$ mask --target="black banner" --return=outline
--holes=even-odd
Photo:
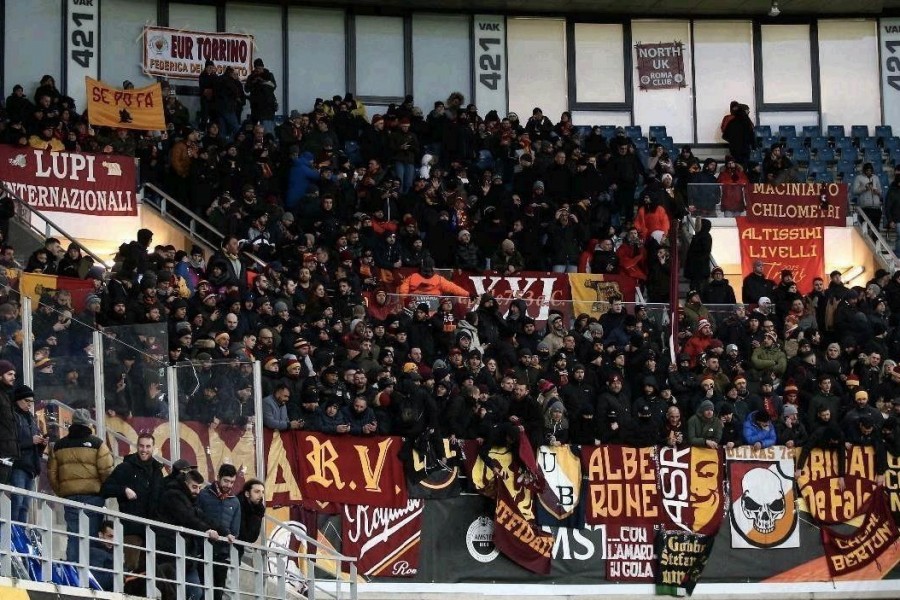
[[[669,532],[660,530],[657,534],[656,543],[657,562],[656,579],[656,591],[658,595],[682,596],[682,590],[691,595],[705,567],[713,548],[714,537],[681,532]]]

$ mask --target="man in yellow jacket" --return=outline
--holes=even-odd
[[[51,450],[48,463],[48,476],[51,487],[56,495],[66,499],[103,508],[104,500],[100,493],[102,484],[113,471],[113,458],[107,444],[93,434],[91,416],[87,409],[78,409],[73,414],[67,436],[59,440]],[[64,513],[68,533],[75,533],[79,531],[79,519],[80,509],[66,506]],[[87,514],[89,521],[89,535],[96,536],[104,515],[99,511],[88,511]],[[78,561],[78,539],[70,535],[67,546],[66,560],[73,562]]]

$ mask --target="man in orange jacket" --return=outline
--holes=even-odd
[[[474,295],[442,276],[434,273],[434,261],[430,258],[423,258],[419,273],[415,273],[404,279],[397,288],[397,292],[401,297],[414,296],[443,296],[474,297]]]

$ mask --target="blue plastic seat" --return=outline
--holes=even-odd
[[[802,146],[794,149],[793,148],[791,157],[794,162],[801,164],[806,164],[810,162],[810,152],[808,148]]]
[[[833,148],[827,146],[816,150],[816,156],[817,160],[821,160],[830,163],[835,163],[835,152]]]
[[[884,139],[884,146],[888,151],[892,151],[895,149],[900,148],[900,137],[889,137]]]
[[[634,140],[643,137],[642,133],[641,126],[637,125],[630,126],[624,126],[626,136]]]
[[[868,126],[864,125],[851,125],[851,137],[856,138],[865,138],[869,136],[869,131]]]
[[[811,137],[809,147],[813,150],[817,151],[822,149],[831,147],[828,138],[821,136]]]
[[[812,126],[802,126],[802,137],[807,138],[821,137],[821,131],[820,126],[814,125]]]
[[[896,168],[900,167],[900,147],[895,147],[897,148],[892,148],[889,152],[889,156],[888,161]]]
[[[835,179],[834,174],[828,171],[820,174],[815,178],[815,182],[826,183],[834,183]]]
[[[893,137],[892,128],[890,125],[879,125],[875,127],[875,137],[882,141],[882,142],[887,139]]]
[[[793,138],[797,137],[796,127],[793,125],[779,125],[778,136],[781,138]]]
[[[770,125],[757,125],[754,129],[755,134],[757,138],[766,138],[772,136],[772,131]]]
[[[816,178],[823,173],[827,171],[827,165],[824,161],[816,160],[810,160],[808,166],[808,170],[810,177]]]
[[[855,162],[859,160],[859,153],[857,148],[853,146],[842,146],[841,149],[841,161],[851,161]]]
[[[616,126],[612,125],[601,125],[600,127],[601,131],[601,135],[607,140],[612,140],[615,136]]]
[[[845,136],[845,129],[843,125],[829,125],[826,131],[828,137],[833,138],[837,138]]]
[[[667,137],[666,127],[664,126],[655,125],[649,127],[649,137],[657,141],[658,142],[662,138]]]

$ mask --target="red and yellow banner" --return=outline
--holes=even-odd
[[[87,108],[91,125],[140,130],[166,130],[164,114],[162,89],[159,83],[144,87],[125,90],[110,86],[100,81],[86,77]]]
[[[812,449],[806,462],[796,473],[796,481],[806,505],[807,510],[817,523],[831,524],[844,523],[855,518],[877,489],[874,452],[871,447],[853,446],[846,450],[845,475],[840,477],[837,451],[818,449]]]
[[[317,500],[357,505],[362,504],[378,507],[397,508],[406,507],[408,498],[404,470],[398,455],[403,438],[374,436],[370,437],[332,436],[307,431],[296,431],[289,434],[282,433],[283,438],[290,434],[296,447],[297,462],[292,462],[299,467],[300,488],[304,496]]]
[[[845,227],[848,214],[848,185],[844,183],[791,183],[775,184],[761,183],[751,185],[747,195],[747,218],[756,219],[781,221],[788,220],[797,224]]]
[[[72,152],[47,152],[42,150],[3,145],[0,149],[0,180],[7,184],[14,193],[27,202],[30,207],[43,211],[88,214],[95,216],[133,216],[137,214],[136,192],[137,188],[137,177],[134,157]]]
[[[785,269],[791,270],[800,293],[809,293],[812,289],[812,280],[824,274],[824,227],[820,225],[806,226],[786,221],[761,220],[749,217],[736,217],[735,220],[738,227],[741,251],[742,273],[747,274],[753,272],[753,263],[760,259],[764,265],[764,275],[771,279],[777,279],[778,274]]]
[[[73,311],[78,312],[83,311],[86,297],[94,292],[93,280],[86,280],[68,277],[27,272],[23,272],[20,277],[19,290],[21,294],[30,298],[36,308],[42,295],[46,293],[51,293],[63,290],[67,291],[71,294]]]
[[[714,536],[718,532],[724,516],[725,503],[724,472],[723,455],[716,449],[697,447],[682,448],[672,447],[660,447],[658,451],[658,470],[660,497],[664,516],[670,524],[684,531]]]
[[[627,275],[574,273],[568,275],[573,312],[575,315],[586,314],[592,317],[598,318],[609,310],[610,305],[613,300],[620,300],[624,302],[634,302],[636,281]]]
[[[533,518],[528,518],[519,511],[519,504],[514,500],[506,486],[499,486],[494,520],[493,543],[500,552],[509,559],[530,571],[541,574],[549,574],[554,540],[553,534],[545,532],[538,528]]]
[[[655,457],[656,447],[637,448],[611,445],[607,446],[583,446],[581,450],[583,469],[587,476],[587,503],[585,519],[589,525],[609,524],[614,525],[652,525],[662,522],[662,515]]]

